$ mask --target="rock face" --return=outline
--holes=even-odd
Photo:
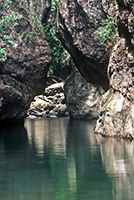
[[[41,25],[38,19],[40,19],[40,16],[42,9],[41,5],[37,13],[34,9],[35,8],[32,0],[29,1],[29,5],[25,2],[17,1],[8,1],[2,0],[0,8],[0,23],[1,27],[0,36],[1,40],[0,45],[0,83],[0,120],[13,119],[19,119],[24,117],[29,106],[31,101],[35,95],[42,93],[44,90],[47,72],[51,58],[50,57],[50,51],[47,43],[45,40],[45,36],[41,29]]]
[[[103,87],[93,85],[93,84],[87,82],[82,76],[76,68],[74,71],[67,80],[65,84],[65,92],[67,108],[71,119],[84,119],[97,118],[99,114],[99,108],[101,100],[101,97],[104,92],[102,88]]]
[[[45,93],[42,95],[36,96],[32,102],[27,114],[28,114],[28,118],[34,118],[43,117],[41,118],[50,117],[67,117],[69,114],[67,110],[67,108],[64,93],[64,83],[62,82],[58,83],[53,84],[45,89]]]
[[[100,1],[96,0],[88,0],[90,1],[79,0],[67,1],[62,1],[58,3],[57,12],[57,33],[59,38],[64,46],[70,53],[76,66],[87,81],[101,85],[105,90],[109,89],[102,98],[100,115],[96,125],[95,132],[100,133],[105,136],[115,136],[127,138],[134,138],[134,122],[133,118],[134,110],[134,65],[134,19],[134,0],[104,0]],[[112,51],[108,54],[109,50],[106,45],[100,45],[98,41],[94,40],[93,35],[94,31],[98,29],[100,20],[110,16],[114,17],[117,23],[118,33],[117,41]],[[108,64],[108,74],[106,69]],[[110,60],[107,59],[110,55]]]
[[[115,136],[127,138],[134,138],[134,80],[134,28],[133,24],[134,14],[134,2],[130,0],[126,1],[126,0],[122,1],[118,0],[119,1],[115,1],[117,10],[116,11],[118,28],[120,37],[118,39],[117,43],[114,47],[111,55],[109,64],[108,69],[108,74],[110,82],[110,89],[103,97],[101,108],[100,116],[97,122],[95,132],[100,133],[105,136],[111,136],[115,137]]]
[[[106,68],[108,63],[109,58],[108,47],[104,45],[100,45],[98,41],[94,39],[93,34],[95,30],[97,30],[100,25],[100,21],[105,18],[105,13],[102,8],[102,2],[99,0],[87,0],[89,1],[81,0],[69,0],[65,1],[59,1],[58,4],[56,13],[55,17],[49,19],[48,22],[52,25],[56,26],[56,30],[57,36],[62,43],[65,48],[70,53],[77,68],[87,81],[96,84],[101,85],[106,91],[108,88],[108,81]],[[45,20],[44,18],[44,22],[46,22]]]

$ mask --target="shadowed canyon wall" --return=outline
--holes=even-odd
[[[88,82],[100,85],[106,90],[108,89],[108,85],[107,70],[106,70],[109,58],[108,47],[99,43],[98,40],[95,40],[93,34],[96,29],[100,26],[100,21],[106,18],[105,12],[103,10],[102,5],[100,0],[91,1],[79,0],[78,1],[74,0],[69,0],[65,1],[61,1],[57,3],[57,6],[54,12],[51,12],[48,18],[47,23],[54,27],[56,31],[57,36],[65,48],[71,55],[76,66],[80,72]],[[48,14],[48,8],[43,12]],[[43,22],[46,22],[46,18],[44,18]]]

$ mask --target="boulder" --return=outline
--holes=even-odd
[[[19,119],[24,118],[31,102],[35,95],[37,95],[43,92],[45,87],[46,77],[50,62],[51,58],[50,50],[45,38],[45,35],[41,28],[40,19],[40,15],[43,11],[42,6],[40,6],[38,12],[36,12],[34,1],[30,0],[29,4],[25,1],[12,1],[10,2],[2,0],[0,8],[0,23],[1,27],[0,36],[1,41],[0,44],[0,120],[13,119]]]
[[[64,83],[62,82],[58,83],[56,83],[51,85],[45,89],[45,96],[53,96],[57,93],[59,93],[63,92],[63,89]]]
[[[65,88],[65,92],[67,108],[68,111],[71,119],[82,119],[97,118],[99,114],[99,108],[101,99],[101,95],[105,92],[104,91],[101,86],[94,85],[90,83],[87,82],[82,76],[76,68],[71,75],[67,80],[64,87]]]

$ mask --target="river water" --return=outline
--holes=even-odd
[[[129,141],[104,138],[99,135],[94,135],[93,132],[95,121],[70,121],[66,118],[57,118],[53,119],[45,119],[25,120],[25,127],[6,127],[0,129],[0,200],[101,200],[129,200],[134,199],[134,142]]]

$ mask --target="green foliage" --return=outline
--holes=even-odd
[[[12,11],[10,15],[1,16],[3,17],[0,19],[0,31],[3,32],[4,28],[8,26],[9,27],[11,23],[11,22],[15,22],[15,21],[23,18],[23,16],[19,14],[17,16],[16,13]]]
[[[21,30],[18,34],[18,36],[22,39],[25,37],[33,38],[32,37],[37,35],[35,31],[31,31],[31,32]]]
[[[39,36],[42,36],[42,34],[44,31],[44,27],[43,26],[39,21],[37,17],[32,17],[31,22],[36,28],[36,30]]]
[[[60,1],[58,0],[51,0],[51,11],[54,11],[56,7],[56,2]]]
[[[7,58],[6,55],[5,49],[0,47],[0,61],[2,62],[6,61]]]
[[[13,43],[11,36],[7,35],[5,35],[1,38],[0,39],[1,42],[6,41],[10,44],[14,44]]]
[[[17,16],[16,13],[12,11],[10,14],[11,15],[6,15],[1,17],[0,22],[0,31],[1,33],[4,32],[5,28],[10,28],[12,22],[16,22],[15,21],[23,18],[23,16],[18,14]],[[7,57],[6,56],[5,48],[0,47],[0,61],[2,62],[6,61]],[[13,41],[11,40],[11,36],[7,35],[4,35],[4,36],[0,38],[0,43],[5,42],[3,41],[7,41],[9,44],[13,44]],[[13,1],[9,1],[7,2],[11,4],[12,2]]]
[[[12,6],[13,4],[12,0],[6,0],[8,1],[4,3],[0,3],[0,8],[2,8],[3,6],[3,8],[7,6],[8,4],[8,6]]]
[[[69,54],[68,53],[62,46],[56,36],[56,34],[55,30],[48,25],[46,25],[45,27],[44,25],[44,30],[47,36],[48,42],[52,53],[51,58],[52,56],[52,61],[51,65],[49,69],[49,74],[52,75],[59,76],[59,73],[64,69],[66,60],[68,59],[66,58],[70,58]]]
[[[94,38],[99,40],[101,44],[103,44],[107,42],[110,42],[112,46],[114,44],[116,40],[116,36],[115,36],[117,32],[117,25],[114,18],[112,17],[107,18],[109,19],[101,20],[100,25],[102,26],[97,29],[99,30],[96,30],[93,34]]]

